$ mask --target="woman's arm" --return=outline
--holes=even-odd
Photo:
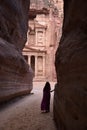
[[[55,89],[54,89],[49,92],[51,92],[55,91]]]

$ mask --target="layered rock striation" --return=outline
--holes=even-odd
[[[57,83],[58,83],[55,89],[54,104],[54,117],[59,130],[86,130],[87,128],[87,82],[87,36],[87,1],[85,0],[84,2],[81,0],[64,0],[64,12],[63,31],[62,36],[60,42],[58,50],[57,48],[55,63],[57,75]]]
[[[22,1],[14,0],[1,0],[0,3],[0,102],[7,100],[15,96],[28,93],[32,90],[32,85],[33,73],[30,67],[29,67],[22,54],[22,50],[24,46],[26,41],[27,31],[27,27],[29,7],[30,1],[28,0],[20,0]]]

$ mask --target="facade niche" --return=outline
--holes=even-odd
[[[37,31],[37,45],[43,45],[43,31]]]

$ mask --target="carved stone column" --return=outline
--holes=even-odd
[[[45,65],[46,63],[45,62],[46,58],[45,60],[45,55],[43,55],[43,77],[45,77]]]
[[[35,77],[37,77],[37,56],[35,56]]]
[[[31,64],[31,57],[32,56],[28,55],[28,63],[31,67],[30,62]]]

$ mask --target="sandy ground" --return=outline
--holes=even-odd
[[[56,128],[53,118],[53,100],[54,92],[51,93],[51,107],[50,105],[51,110],[50,113],[41,113],[40,106],[42,98],[42,93],[43,87],[45,83],[44,82],[38,83],[36,83],[34,82],[32,93],[34,93],[26,96],[22,96],[21,98],[18,98],[12,101],[7,104],[5,104],[5,106],[1,108],[0,109],[0,130],[56,130]],[[51,83],[51,89],[53,89],[55,83]]]

